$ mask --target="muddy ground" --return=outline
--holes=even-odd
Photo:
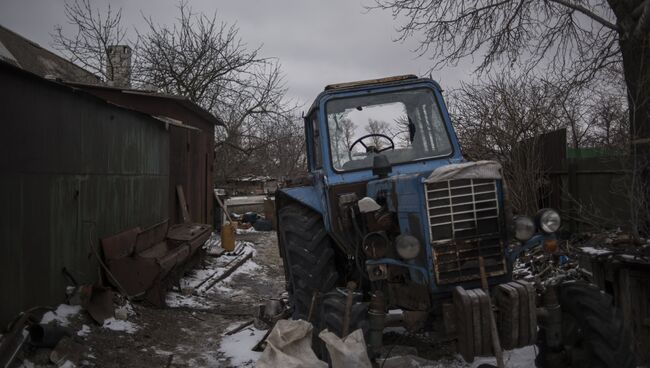
[[[200,282],[221,271],[234,256],[207,257],[200,267],[190,272],[167,297],[168,307],[158,308],[138,303],[127,303],[123,308],[126,312],[126,320],[112,319],[99,326],[84,312],[62,304],[53,314],[44,316],[44,321],[55,320],[66,325],[72,333],[75,350],[59,361],[58,366],[73,367],[252,367],[260,354],[249,350],[265,333],[252,325],[230,336],[223,335],[246,322],[252,320],[258,306],[270,298],[278,298],[284,290],[284,275],[277,249],[276,233],[272,232],[245,232],[237,235],[238,244],[243,244],[243,252],[254,252],[253,257],[229,277],[206,290],[208,282],[197,288]],[[418,355],[432,360],[430,367],[474,367],[491,359],[484,359],[467,364],[454,355],[450,344],[433,344],[424,336],[406,336],[397,331],[386,334],[386,341],[416,348]],[[51,362],[51,349],[33,349],[22,354],[15,367],[57,366]],[[506,354],[510,367],[520,367],[531,366],[534,354],[530,348]],[[391,354],[397,354],[401,348],[396,348]],[[117,305],[125,302],[118,299]]]

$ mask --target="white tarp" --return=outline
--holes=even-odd
[[[457,164],[446,165],[435,169],[425,181],[427,183],[445,181],[455,179],[502,179],[502,173],[501,166],[498,162],[483,160],[484,161],[469,162]]]
[[[312,341],[312,325],[308,322],[301,320],[279,320],[274,327],[267,340],[267,345],[262,355],[256,364],[256,368],[273,368],[277,367],[292,368],[328,368],[327,364],[317,358],[311,347]]]
[[[366,345],[362,330],[358,329],[351,333],[343,339],[339,338],[336,334],[330,332],[326,329],[319,334],[319,337],[325,342],[330,358],[332,364],[332,368],[373,368],[367,353]]]

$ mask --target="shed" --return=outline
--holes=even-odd
[[[212,179],[214,125],[220,124],[219,120],[186,98],[130,89],[92,85],[100,81],[90,73],[46,50],[34,43],[0,26],[0,129],[0,212],[0,292],[3,296],[0,306],[0,325],[4,325],[20,311],[38,305],[52,305],[64,301],[64,288],[74,282],[89,283],[97,281],[99,276],[98,239],[135,227],[146,228],[166,220],[173,224],[182,222],[175,186],[182,185],[188,203],[191,221],[210,224],[212,220]]]

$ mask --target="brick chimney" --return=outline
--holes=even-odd
[[[106,74],[108,78],[107,84],[111,86],[120,87],[130,87],[131,83],[131,63],[132,49],[126,45],[114,45],[108,47],[108,53],[109,61],[106,67]],[[110,70],[112,65],[112,71]]]

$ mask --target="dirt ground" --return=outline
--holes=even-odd
[[[52,364],[51,349],[37,349],[22,353],[14,367],[167,367],[253,367],[260,354],[251,351],[251,347],[266,333],[252,325],[230,336],[223,334],[253,319],[258,307],[271,298],[278,298],[284,291],[284,276],[281,259],[278,254],[276,232],[251,232],[237,234],[238,244],[242,244],[242,252],[254,252],[253,257],[229,277],[209,288],[210,281],[196,287],[204,280],[222,271],[227,263],[232,261],[234,255],[223,255],[217,258],[207,257],[201,266],[187,274],[181,281],[178,288],[168,293],[166,308],[157,308],[138,303],[128,303],[123,308],[127,313],[126,320],[112,319],[99,326],[84,312],[63,304],[52,314],[44,316],[44,321],[55,319],[66,326],[72,333],[75,348],[56,364]],[[432,360],[430,367],[475,367],[494,359],[480,359],[469,365],[453,354],[450,344],[432,344],[423,336],[407,336],[395,331],[386,333],[385,343],[414,346],[419,356]],[[531,367],[533,351],[526,348],[507,353],[506,358],[511,360],[509,367]],[[398,347],[391,351],[393,356],[402,350]]]
[[[280,259],[277,252],[276,236],[274,232],[252,232],[237,235],[238,242],[245,242],[255,255],[232,275],[199,295],[185,296],[177,290],[168,293],[168,307],[158,308],[138,303],[130,303],[129,315],[126,321],[118,320],[100,327],[84,311],[66,318],[64,312],[54,318],[65,321],[79,347],[76,358],[68,362],[81,367],[219,367],[254,366],[253,362],[241,361],[243,357],[229,357],[221,348],[223,334],[242,323],[253,319],[257,306],[269,299],[278,297],[284,290],[284,278]],[[223,255],[216,260],[207,256],[203,265],[189,274],[180,284],[204,279],[219,269],[219,265],[234,258]],[[24,353],[15,366],[33,367],[54,366],[49,359],[51,349],[38,349]],[[264,334],[252,327],[239,334],[256,336]],[[257,358],[253,352],[249,357]]]

